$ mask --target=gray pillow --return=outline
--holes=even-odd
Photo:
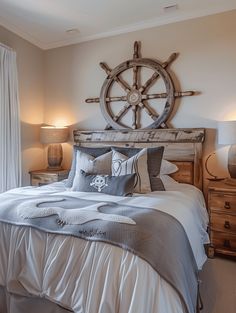
[[[136,174],[130,174],[118,176],[89,174],[81,170],[80,173],[79,182],[77,191],[90,192],[97,192],[102,193],[119,196],[132,196],[134,189],[134,183]]]
[[[111,151],[101,155],[96,158],[86,153],[82,152],[78,150],[76,153],[76,172],[74,177],[73,184],[71,189],[72,191],[77,189],[77,186],[79,182],[80,176],[80,171],[82,170],[88,173],[93,174],[111,175],[113,173],[111,172],[112,156],[113,152]]]
[[[94,157],[95,158],[112,150],[111,149],[110,147],[102,147],[94,148],[82,147],[74,145],[73,148],[73,152],[71,168],[70,170],[66,184],[67,189],[68,188],[71,188],[73,184],[74,176],[75,178],[76,168],[76,153],[78,150],[82,152],[86,153]]]
[[[147,159],[148,167],[148,171],[150,180],[151,190],[154,191],[164,191],[165,189],[163,184],[159,176],[162,158],[163,156],[164,148],[165,147],[161,146],[160,147],[156,147],[150,148],[147,149],[148,161]],[[125,155],[130,158],[142,150],[143,149],[135,148],[134,148],[112,147],[112,149],[119,152],[120,153]]]

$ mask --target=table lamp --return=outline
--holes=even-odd
[[[48,167],[46,167],[50,170],[57,170],[61,169],[61,165],[63,158],[63,152],[61,143],[66,142],[68,139],[68,127],[43,126],[41,126],[40,131],[40,139],[41,143],[45,144],[49,144],[48,149],[47,156],[48,154]]]
[[[228,152],[228,169],[230,176],[230,178],[226,179],[225,183],[231,185],[236,185],[236,121],[221,121],[219,122],[218,123],[218,143],[221,144],[227,145],[231,145]]]
[[[210,153],[206,159],[205,162],[205,167],[206,171],[210,177],[206,178],[210,181],[220,181],[225,179],[226,178],[222,178],[215,175],[209,170],[208,163],[211,157],[217,154],[215,153],[217,152],[212,152],[214,153]]]

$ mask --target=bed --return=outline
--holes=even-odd
[[[154,259],[154,263],[131,249],[123,249],[121,245],[102,240],[85,240],[72,235],[54,232],[47,232],[38,227],[19,225],[17,221],[10,223],[2,220],[0,230],[1,234],[0,275],[0,313],[39,312],[45,311],[50,312],[101,313],[179,313],[196,312],[197,308],[189,308],[182,296],[169,280],[164,278],[159,272],[154,269],[156,260],[162,258],[161,254]],[[12,190],[0,196],[1,209],[5,203],[11,210],[11,203],[25,197],[38,197],[42,199],[53,196],[60,198],[70,197],[74,199],[78,198],[82,201],[110,202],[141,211],[147,209],[160,211],[165,216],[171,216],[181,224],[191,249],[193,258],[191,263],[195,262],[197,271],[201,270],[206,258],[204,247],[208,242],[207,227],[208,219],[203,196],[201,191],[202,185],[202,169],[201,165],[202,147],[205,133],[203,129],[170,129],[152,130],[148,129],[132,131],[74,131],[74,137],[75,145],[82,147],[108,147],[145,148],[164,146],[164,158],[178,165],[178,171],[171,175],[175,180],[166,175],[161,178],[166,191],[155,191],[144,194],[135,194],[131,197],[108,195],[103,193],[72,191],[66,187],[66,182],[62,182],[40,187],[25,187]],[[183,263],[190,258],[182,251],[180,257]],[[167,241],[169,228],[160,241]],[[176,264],[170,257],[164,263]],[[166,249],[167,253],[174,248]]]

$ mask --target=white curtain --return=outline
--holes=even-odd
[[[16,53],[12,50],[0,44],[0,193],[13,188],[21,186],[21,158],[20,135],[19,99],[18,92],[17,67],[16,64]]]

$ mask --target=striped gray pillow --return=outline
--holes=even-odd
[[[117,176],[131,174],[136,173],[136,176],[134,188],[134,192],[141,193],[146,193],[151,191],[150,182],[147,166],[147,149],[144,149],[139,152],[130,158],[122,154],[117,151],[113,150],[112,157],[112,174],[113,176]]]
[[[147,148],[147,158],[148,170],[151,188],[152,191],[164,191],[165,189],[163,184],[159,176],[160,173],[161,163],[164,151],[164,147],[160,145],[160,147]],[[142,150],[138,148],[111,147],[113,148],[111,149],[119,152],[130,158]]]

